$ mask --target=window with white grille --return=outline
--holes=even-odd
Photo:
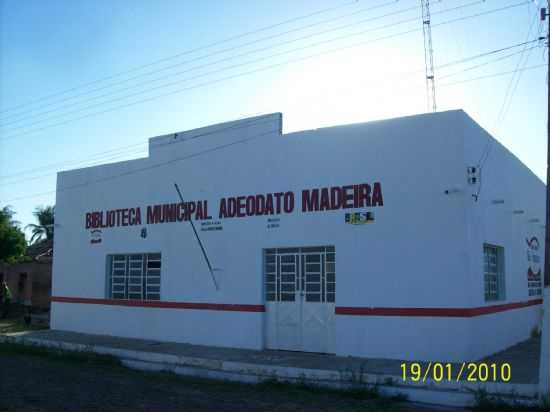
[[[265,292],[267,302],[294,302],[305,297],[305,302],[335,302],[335,246],[322,246],[320,247],[283,248],[264,249]]]
[[[151,253],[149,254],[125,254],[109,255],[109,262],[110,267],[109,278],[109,297],[113,299],[148,300],[160,300],[161,253]]]
[[[484,285],[485,301],[493,301],[505,299],[504,263],[504,249],[501,247],[484,244]]]

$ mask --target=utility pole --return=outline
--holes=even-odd
[[[546,194],[546,210],[545,233],[544,270],[543,299],[543,311],[540,364],[539,383],[539,392],[541,399],[545,399],[550,400],[550,81],[550,19],[548,19],[548,30],[547,37],[548,59],[547,90],[547,167]],[[541,20],[546,20],[549,15],[548,11],[550,8],[550,0],[549,0],[546,8],[541,8]]]
[[[547,88],[547,176],[546,199],[546,211],[545,234],[545,254],[544,277],[544,286],[545,288],[550,286],[550,213],[550,135],[550,19],[548,19],[547,47],[548,59]],[[550,15],[544,7],[541,12],[541,16],[545,19]],[[549,8],[550,6],[550,0],[549,2]]]
[[[435,89],[434,69],[433,58],[433,51],[431,31],[431,24],[430,5],[429,0],[421,0],[423,29],[425,65],[427,101],[428,111],[436,112],[437,110],[436,106]]]

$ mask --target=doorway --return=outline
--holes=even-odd
[[[266,305],[266,347],[271,349],[327,353],[334,353],[335,289],[335,246],[323,246],[319,247],[264,249],[264,270]]]

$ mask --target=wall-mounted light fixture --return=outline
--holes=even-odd
[[[538,218],[532,218],[527,221],[530,223],[536,223],[540,221]]]
[[[513,214],[519,215],[520,214],[524,214],[524,210],[515,210],[514,209]]]
[[[450,188],[452,189],[448,189],[444,191],[444,194],[448,195],[458,193],[462,192],[460,191],[462,190],[455,188]]]
[[[497,200],[492,200],[491,203],[494,204],[504,204],[504,200],[500,199],[495,199]]]

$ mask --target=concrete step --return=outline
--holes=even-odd
[[[511,402],[536,403],[538,388],[537,384],[452,382],[437,382],[431,379],[421,382],[403,381],[400,376],[387,374],[365,373],[342,370],[311,369],[259,363],[240,362],[156,352],[71,342],[26,336],[22,334],[12,334],[8,336],[0,336],[0,342],[10,342],[76,351],[84,351],[113,356],[121,360],[122,364],[131,368],[148,371],[166,371],[182,375],[249,383],[257,383],[274,380],[284,382],[342,389],[375,387],[383,396],[393,396],[404,395],[409,401],[458,407],[467,407],[474,404],[477,391],[481,389],[492,395]]]

